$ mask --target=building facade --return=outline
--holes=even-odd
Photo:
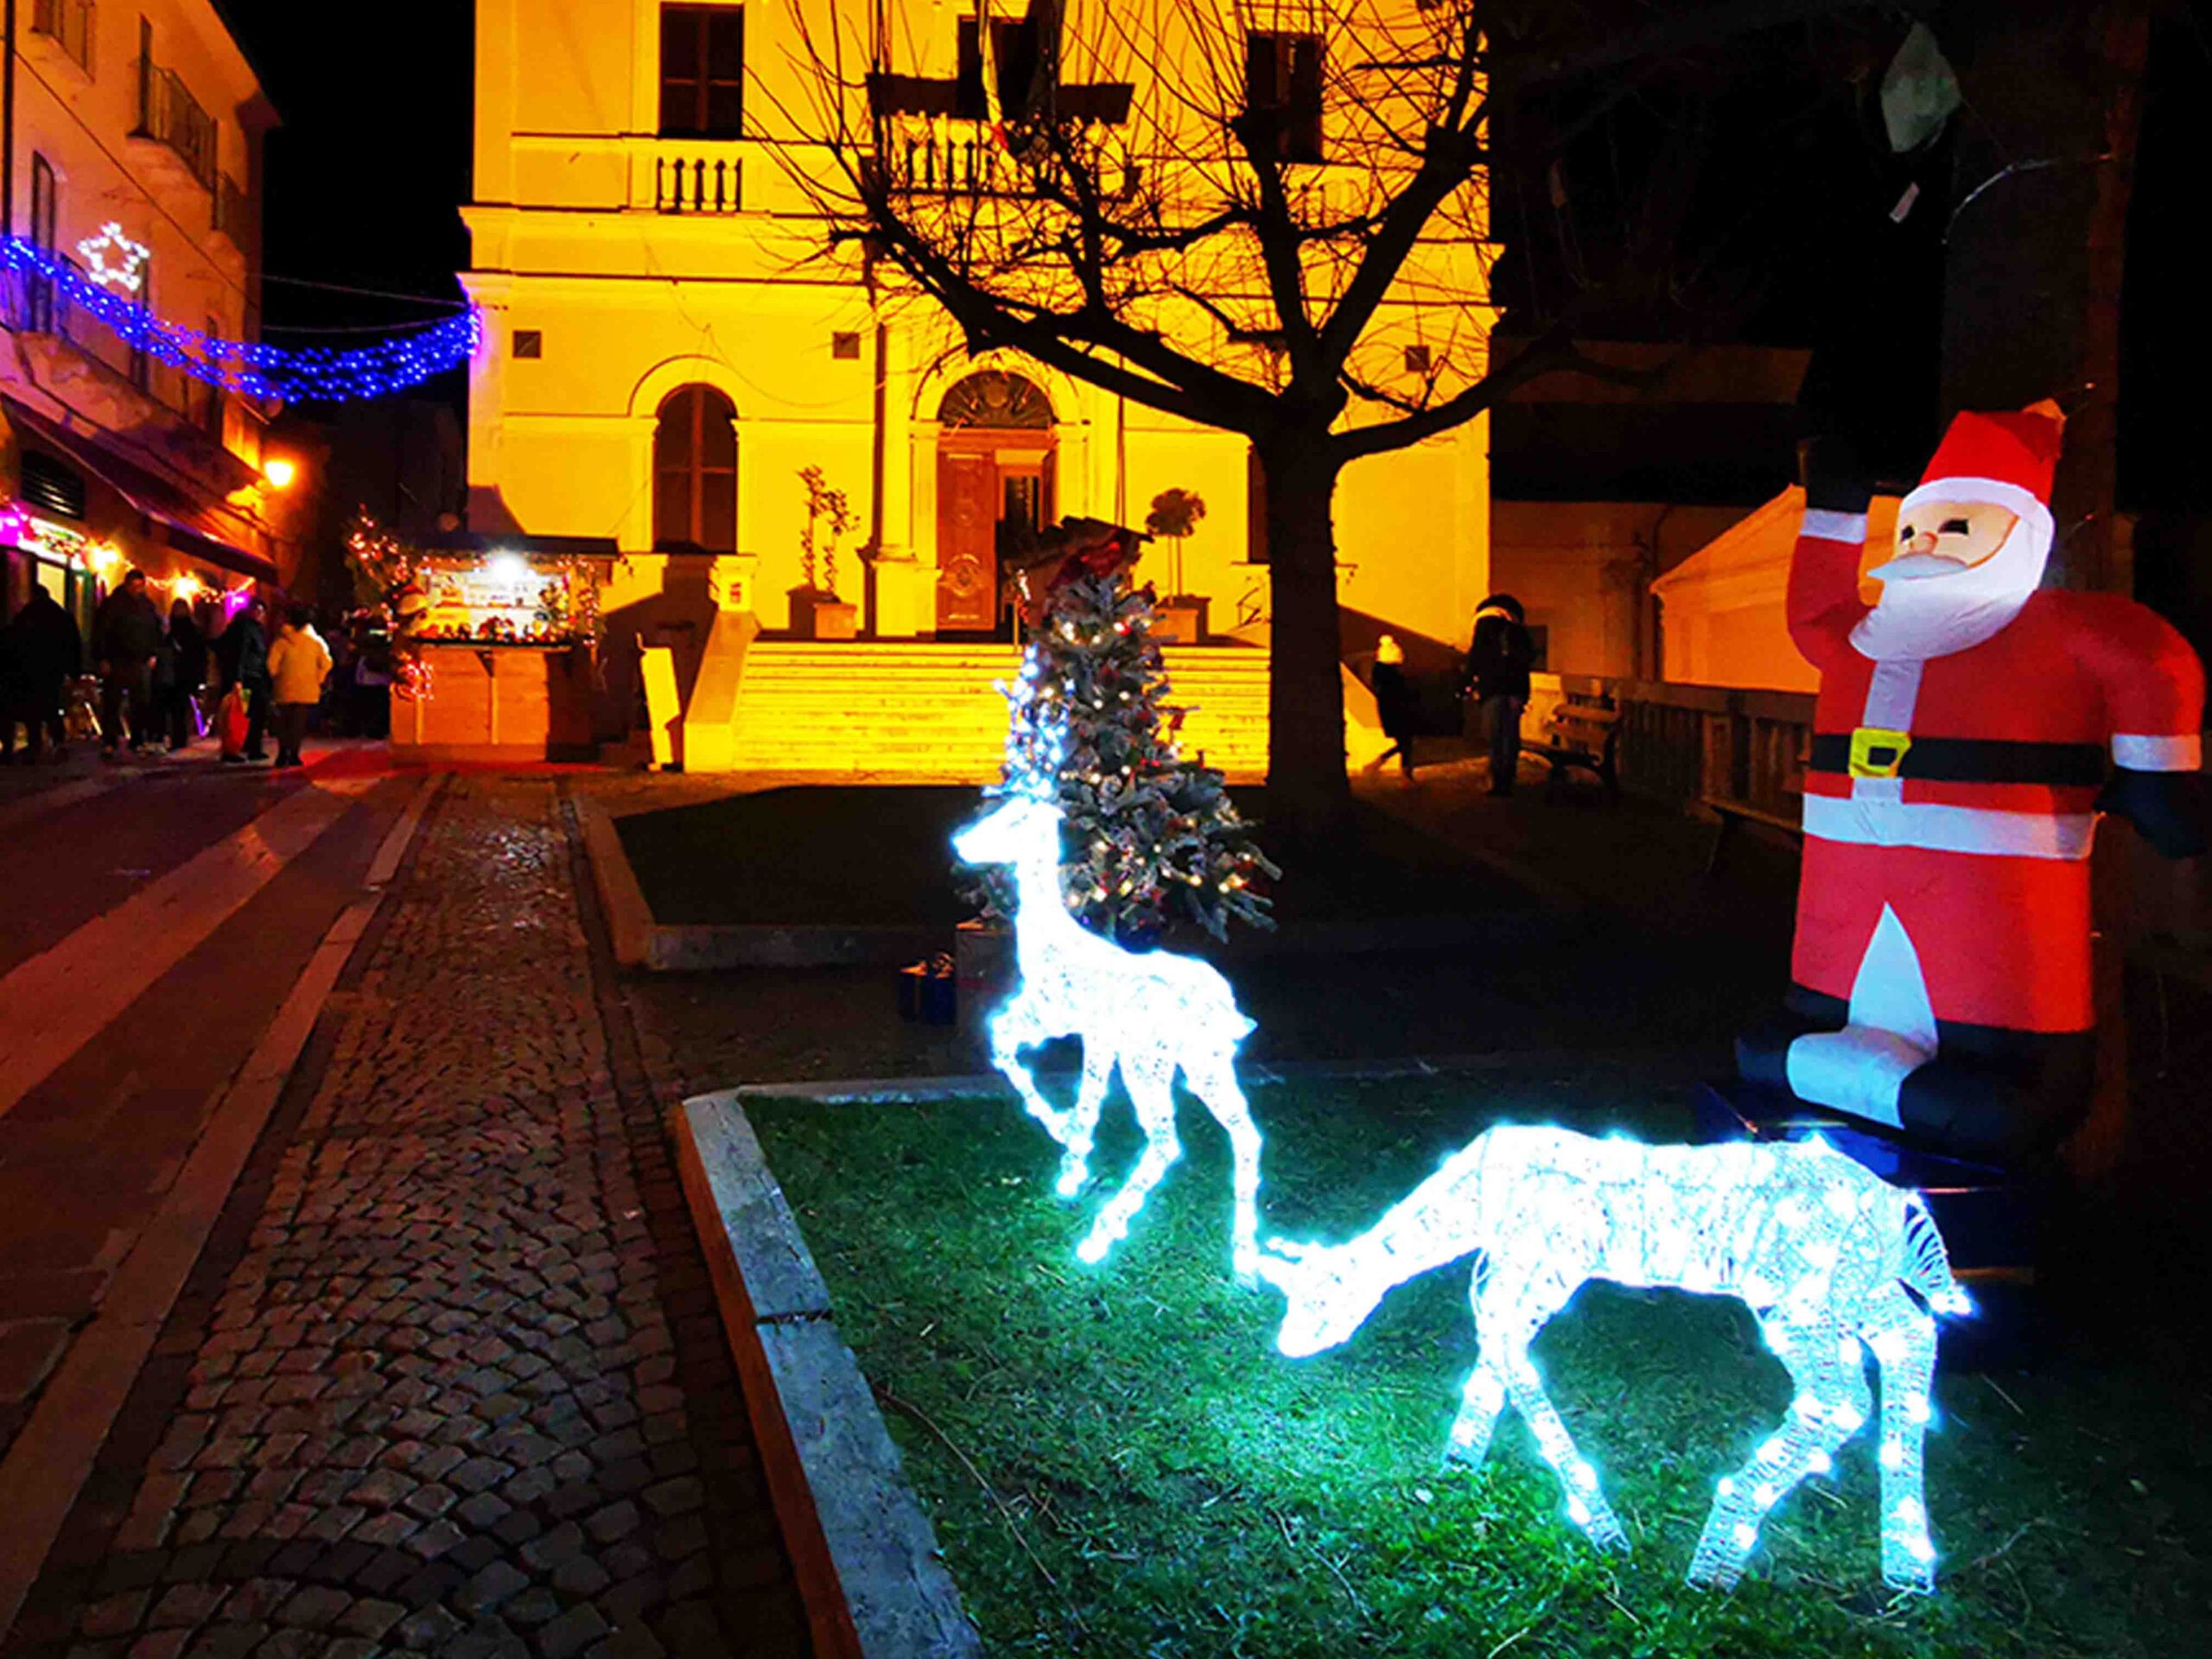
[[[947,319],[880,266],[831,257],[820,214],[791,173],[790,132],[817,96],[793,9],[780,0],[702,4],[643,0],[478,0],[473,267],[461,279],[488,324],[469,400],[469,531],[478,537],[597,538],[608,549],[601,737],[635,729],[638,642],[671,650],[695,765],[764,761],[806,747],[786,728],[773,750],[749,740],[799,720],[804,698],[772,715],[763,700],[798,667],[798,636],[822,634],[806,577],[810,525],[815,588],[823,587],[827,521],[810,515],[809,468],[849,504],[851,529],[835,543],[836,594],[854,607],[847,675],[878,664],[920,664],[910,693],[935,720],[953,721],[956,697],[976,705],[960,772],[991,765],[1004,721],[987,671],[1008,636],[999,556],[1012,537],[1071,515],[1140,525],[1161,492],[1191,491],[1206,505],[1193,534],[1148,548],[1140,577],[1206,601],[1203,631],[1170,664],[1181,689],[1205,688],[1226,652],[1264,647],[1269,592],[1253,465],[1243,437],[1174,420],[1011,353],[970,357]],[[1463,633],[1489,579],[1487,462],[1481,424],[1348,469],[1337,503],[1340,599],[1363,625],[1451,639]],[[982,84],[985,34],[1020,16],[1014,1],[894,0],[823,3],[812,14],[881,29],[899,72],[966,91]],[[984,101],[960,98],[917,121],[910,152],[948,158],[944,189],[971,189],[993,141]],[[1327,6],[1286,2],[1236,9],[1295,71],[1298,51],[1353,51],[1325,41]],[[1263,679],[1190,697],[1237,721],[1241,763],[1265,752]],[[899,734],[855,723],[800,764],[836,770]],[[1065,25],[1071,42],[1111,28],[1105,0],[1068,0]],[[709,702],[736,731],[728,745],[706,734]],[[1126,100],[1141,109],[1152,89],[1137,63]]]
[[[257,337],[262,139],[276,121],[254,72],[210,0],[17,0],[5,185],[10,234],[146,313],[229,340]],[[161,599],[211,600],[255,582],[281,582],[293,554],[262,461],[268,409],[214,388],[131,344],[49,278],[10,267],[0,315],[11,342],[0,364],[0,615],[14,612],[35,581],[87,622],[99,597],[132,566],[148,572]]]

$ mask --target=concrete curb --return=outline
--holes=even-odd
[[[766,1478],[813,1628],[815,1653],[863,1659],[970,1659],[982,1649],[868,1387],[831,1319],[829,1296],[783,1193],[768,1169],[736,1090],[687,1099],[671,1113],[680,1177],[709,1264],[723,1325],[746,1391]]]

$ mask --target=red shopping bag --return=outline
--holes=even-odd
[[[238,687],[233,686],[224,696],[219,709],[219,724],[222,753],[225,757],[245,754],[251,723],[245,696]]]

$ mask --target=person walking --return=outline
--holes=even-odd
[[[1518,766],[1521,719],[1530,693],[1530,672],[1535,655],[1533,639],[1525,625],[1525,612],[1520,601],[1510,594],[1498,593],[1485,598],[1478,607],[1463,677],[1463,689],[1476,697],[1488,746],[1491,795],[1511,795]]]
[[[14,727],[19,721],[27,730],[26,763],[35,764],[41,757],[43,740],[51,739],[52,748],[46,759],[57,762],[64,758],[66,738],[63,703],[67,681],[83,671],[83,641],[75,620],[34,579],[25,604],[0,632],[0,763],[13,760]]]
[[[159,690],[160,712],[167,731],[168,750],[173,753],[186,748],[198,733],[194,715],[194,702],[206,679],[209,650],[186,599],[179,598],[173,601],[162,662],[163,677]]]
[[[1398,760],[1403,778],[1410,782],[1416,775],[1411,746],[1417,718],[1417,696],[1404,669],[1404,651],[1392,634],[1383,633],[1378,640],[1372,672],[1371,689],[1376,699],[1379,721],[1391,745],[1370,764],[1370,770],[1379,770],[1394,754]]]
[[[246,702],[250,723],[244,753],[224,754],[225,763],[238,764],[266,759],[265,736],[268,724],[270,687],[268,666],[268,641],[262,626],[263,607],[259,600],[251,600],[233,617],[217,639],[215,649],[226,688],[237,688]]]
[[[92,653],[102,680],[102,748],[105,755],[114,756],[123,738],[127,714],[130,747],[135,751],[151,744],[153,734],[151,698],[153,670],[164,638],[161,617],[149,593],[145,572],[132,568],[120,587],[103,600],[94,619]]]
[[[327,645],[312,625],[312,612],[306,605],[294,604],[287,609],[285,622],[267,653],[267,667],[275,700],[278,746],[275,766],[279,769],[302,766],[301,748],[309,716],[321,700],[324,680],[331,670],[334,659]]]

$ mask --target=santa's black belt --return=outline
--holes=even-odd
[[[1812,740],[1809,764],[1812,770],[1844,775],[1886,776],[1927,782],[2027,785],[2097,787],[2106,780],[2107,757],[2103,746],[1991,739],[1949,738],[1881,733],[1861,736],[1857,747],[1861,753],[1860,766],[1854,770],[1854,734],[1819,733]]]

